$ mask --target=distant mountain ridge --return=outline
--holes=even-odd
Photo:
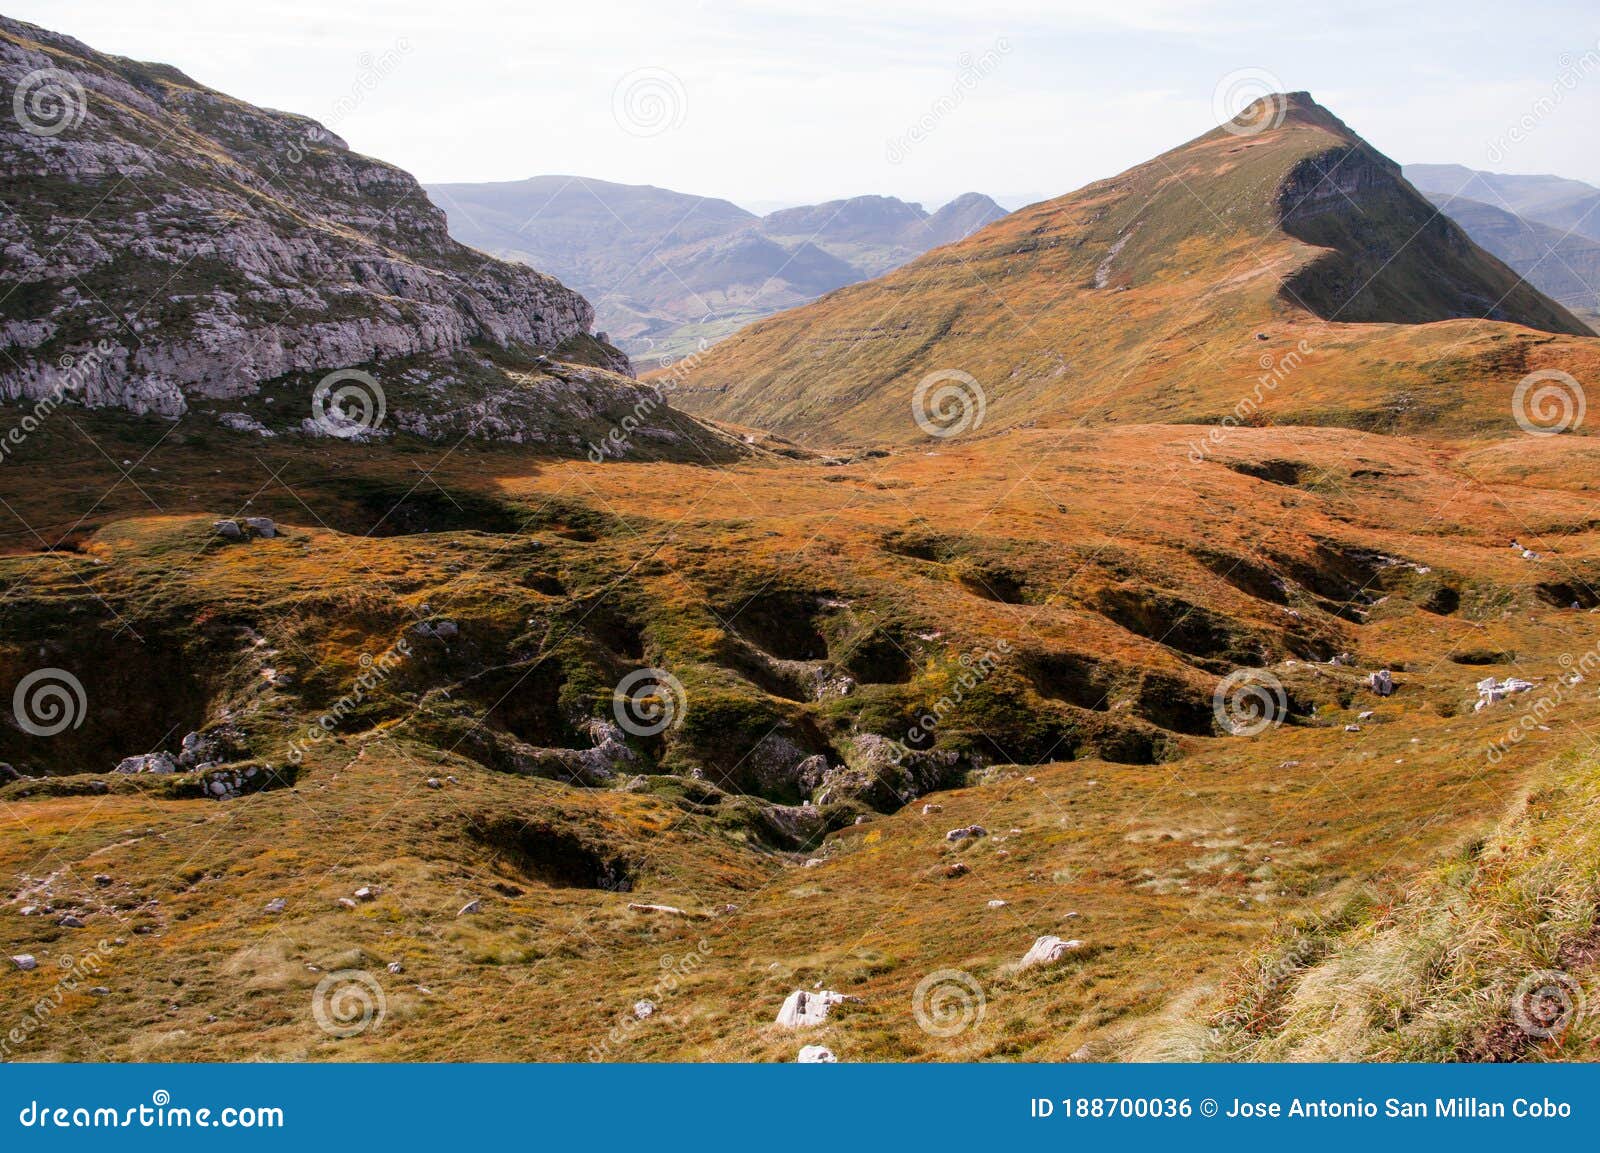
[[[1553,176],[1504,176],[1451,165],[1408,165],[1404,170],[1410,180],[1485,249],[1501,259],[1540,290],[1593,324],[1600,324],[1600,190],[1581,182]]]
[[[1580,181],[1552,175],[1506,175],[1471,169],[1460,165],[1408,164],[1404,170],[1406,177],[1420,190],[1431,197],[1460,197],[1491,205],[1520,217],[1600,242],[1600,189]]]
[[[722,199],[695,196],[650,186],[631,186],[574,176],[543,176],[515,182],[429,185],[426,192],[446,213],[455,239],[500,257],[547,269],[584,293],[595,304],[598,327],[644,365],[674,358],[727,335],[754,320],[809,301],[835,289],[889,271],[931,249],[957,241],[1006,213],[988,196],[967,192],[930,214],[921,205],[885,196],[862,196],[778,210],[762,218]]]

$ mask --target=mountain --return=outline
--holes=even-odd
[[[572,176],[544,176],[516,182],[430,185],[426,191],[448,214],[454,238],[494,255],[550,270],[594,300],[599,324],[627,352],[647,363],[670,361],[722,338],[751,321],[809,301],[833,289],[880,274],[938,246],[958,240],[1005,213],[992,199],[972,192],[957,198],[930,216],[921,206],[890,197],[865,196],[779,210],[761,218],[728,202],[646,186],[631,186]]]
[[[640,393],[624,355],[590,335],[594,311],[581,295],[533,268],[486,257],[449,238],[444,217],[406,172],[351,152],[339,138],[307,118],[257,108],[198,84],[170,67],[107,56],[65,36],[7,19],[0,23],[0,81],[20,98],[43,80],[54,87],[59,123],[7,116],[0,130],[0,173],[4,174],[0,241],[7,255],[8,284],[0,303],[0,396],[48,402],[54,395],[171,419],[199,409],[243,430],[328,432],[328,396],[346,413],[346,393],[316,389],[334,370],[361,370],[367,378],[339,378],[365,412],[384,411],[386,427],[433,438],[465,432],[580,448],[634,410]],[[717,439],[681,416],[674,424],[660,410],[648,424],[658,443]]]
[[[1462,197],[1491,205],[1523,218],[1595,240],[1600,240],[1600,189],[1580,181],[1549,175],[1505,175],[1470,169],[1459,165],[1410,164],[1404,167],[1404,174],[1417,188],[1432,197]]]
[[[1479,245],[1504,262],[1542,292],[1581,316],[1593,317],[1600,313],[1600,243],[1553,226],[1520,217],[1493,205],[1462,197],[1432,193],[1428,196]]]
[[[704,355],[678,380],[680,403],[691,411],[820,443],[924,438],[913,412],[919,384],[939,373],[961,373],[982,402],[982,429],[1095,421],[1217,422],[1245,407],[1253,419],[1388,428],[1500,428],[1511,388],[1531,368],[1569,356],[1573,365],[1593,364],[1593,345],[1571,348],[1555,339],[1591,333],[1579,319],[1529,286],[1428,203],[1387,159],[1304,93],[1273,97],[1233,122],[1109,180],[1024,209],[874,281],[841,289],[810,305],[758,322]]]

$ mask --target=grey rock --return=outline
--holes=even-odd
[[[213,528],[215,534],[229,540],[242,540],[245,536],[244,530],[237,521],[229,519],[214,521]]]
[[[269,539],[278,536],[275,523],[271,518],[263,517],[246,517],[243,524],[257,536]]]
[[[286,901],[282,898],[274,898],[267,903],[264,907],[264,913],[275,915],[282,913],[286,907]]]
[[[463,905],[456,915],[461,916],[475,914],[481,911],[481,899],[474,899]]]
[[[19,955],[13,955],[11,959],[15,966],[22,971],[31,971],[38,967],[36,959],[32,954],[21,954]]]

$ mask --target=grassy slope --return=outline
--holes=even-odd
[[[1429,301],[1440,293],[1425,269],[1449,256],[1447,282],[1477,285],[1456,315],[1478,316],[1522,302],[1528,321],[1570,331],[1581,329],[1558,308],[1517,289],[1504,267],[1436,219],[1409,251],[1413,209],[1425,221],[1433,212],[1415,192],[1377,194],[1370,222],[1335,197],[1330,209],[1290,227],[1318,242],[1351,246],[1342,256],[1298,239],[1280,225],[1283,183],[1304,164],[1350,146],[1354,138],[1324,110],[1292,109],[1280,128],[1248,138],[1214,132],[1111,180],[1026,209],[876,281],[842,289],[811,305],[751,326],[703,357],[685,380],[682,402],[686,409],[815,441],[926,439],[910,417],[914,387],[929,372],[958,369],[976,378],[987,396],[986,427],[1220,419],[1257,391],[1260,376],[1296,353],[1292,378],[1266,393],[1259,408],[1272,421],[1396,429],[1486,431],[1522,375],[1536,368],[1562,367],[1581,377],[1597,363],[1594,343],[1503,324],[1457,319],[1424,325],[1328,321],[1338,307],[1368,322],[1367,297],[1381,289],[1385,301],[1424,282]],[[1348,293],[1382,271],[1349,307],[1311,299],[1322,316],[1283,290],[1288,281],[1306,291],[1309,270]],[[1307,212],[1330,196],[1330,184],[1311,179]]]
[[[769,1028],[783,994],[818,981],[866,997],[816,1036],[847,1059],[1114,1056],[1286,921],[1337,907],[1352,883],[1401,884],[1441,851],[1482,833],[1534,764],[1566,745],[1593,708],[1586,700],[1493,766],[1478,753],[1509,719],[1464,712],[1474,680],[1490,672],[1554,677],[1560,657],[1600,641],[1599,617],[1546,605],[1535,585],[1588,573],[1597,560],[1586,442],[1562,437],[1528,453],[1375,437],[1338,430],[1237,430],[1221,462],[1187,463],[1188,429],[1124,429],[1109,433],[1045,434],[834,463],[760,458],[716,472],[679,465],[550,463],[471,445],[431,474],[453,500],[432,506],[492,526],[491,501],[524,527],[514,536],[437,523],[429,534],[363,538],[361,491],[416,475],[405,453],[351,449],[339,482],[256,485],[190,445],[157,451],[135,475],[161,504],[197,515],[160,518],[126,481],[95,511],[78,551],[5,560],[7,636],[38,636],[25,614],[65,613],[84,630],[118,626],[181,645],[269,763],[426,604],[462,623],[462,641],[423,655],[304,763],[294,786],[217,805],[122,779],[105,796],[75,795],[89,778],[0,791],[0,869],[14,878],[0,917],[0,949],[39,955],[42,974],[0,979],[0,1002],[19,1008],[41,995],[56,955],[119,937],[101,977],[111,996],[72,995],[26,1053],[31,1057],[569,1057],[606,1042],[618,1058],[788,1059],[800,1040]],[[1029,690],[1020,657],[995,677],[1002,694],[940,735],[1032,748],[1024,719],[1077,726],[1080,760],[993,770],[957,790],[839,830],[799,856],[768,843],[746,800],[673,777],[648,777],[631,790],[584,789],[497,772],[437,719],[441,685],[477,717],[472,678],[541,638],[570,677],[560,707],[604,711],[606,677],[649,660],[667,665],[689,685],[686,734],[730,701],[828,727],[903,693],[926,701],[956,652],[1009,637],[1018,653],[1069,653],[1098,662],[1110,691],[1097,712]],[[740,627],[749,573],[848,601],[855,616],[942,635],[920,645],[913,680],[809,705],[767,696],[730,669],[720,635]],[[1118,764],[1095,756],[1095,741],[1139,726],[1151,702],[1209,696],[1211,657],[1158,644],[1115,619],[1111,587],[1134,587],[1143,605],[1176,596],[1265,652],[1295,698],[1319,714],[1249,741],[1175,732],[1166,761]],[[1372,573],[1386,600],[1341,618],[1328,598],[1288,585],[1302,622],[1218,577],[1199,557],[1202,545],[1233,556],[1221,571],[1243,582],[1255,564],[1286,573],[1316,556],[1314,540],[1385,552],[1430,567]],[[58,444],[6,465],[30,516],[86,506],[116,475],[87,450],[71,470]],[[341,967],[373,971],[389,1006],[382,1026],[344,1042],[326,1036],[310,1016],[316,982]],[[942,967],[968,972],[986,998],[982,1022],[950,1039],[923,1032],[911,1007],[915,988]],[[529,848],[547,842],[633,863],[631,893],[554,879]],[[283,541],[207,546],[205,524],[251,497],[292,527]],[[1081,937],[1092,947],[1061,968],[1019,977],[1005,967],[1045,932]],[[1399,668],[1403,689],[1353,735],[1361,668]],[[619,601],[639,640],[588,623],[551,645],[620,574]],[[1302,624],[1309,644],[1355,652],[1354,670],[1283,663]],[[42,893],[87,915],[85,931],[15,914]],[[114,744],[97,710],[83,732],[81,770],[101,769]],[[627,912],[630,899],[731,912],[693,923]],[[1299,462],[1299,484],[1272,483],[1227,467]],[[978,821],[994,834],[965,850],[948,847],[943,830]],[[207,650],[248,622],[272,649]],[[640,996],[660,1001],[662,1014],[608,1038]],[[1021,583],[1013,604],[986,595],[998,564]],[[1443,581],[1461,595],[1455,613],[1423,610]],[[384,893],[352,911],[335,902],[365,883]],[[1503,547],[1513,535],[1550,556],[1537,565]],[[8,648],[6,683],[36,654]],[[1195,509],[1209,510],[1205,543],[1186,529]],[[288,685],[265,685],[256,667],[290,672]],[[973,872],[951,881],[940,870],[958,856]],[[137,674],[137,641],[114,660]],[[260,912],[276,896],[290,901],[281,918]],[[1171,677],[1143,698],[1140,677]],[[119,694],[90,686],[96,708]],[[262,482],[287,459],[264,457]],[[471,896],[485,911],[455,917]]]

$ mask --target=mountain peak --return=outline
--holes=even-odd
[[[700,359],[679,395],[690,410],[799,437],[915,439],[923,434],[907,415],[918,381],[954,368],[985,385],[987,428],[1103,415],[1110,419],[1212,422],[1239,402],[1242,380],[1255,380],[1278,340],[1292,333],[1363,346],[1374,361],[1447,364],[1454,380],[1499,379],[1514,362],[1475,345],[1493,338],[1533,339],[1528,329],[1574,337],[1591,330],[1478,246],[1404,180],[1399,168],[1303,91],[1264,96],[1231,121],[1144,164],[1065,196],[1029,206],[877,281],[852,287],[744,330]],[[1267,400],[1294,404],[1297,421],[1336,424],[1433,419],[1469,406],[1457,396],[1427,414],[1393,402],[1396,389],[1430,387],[1431,371],[1404,385],[1397,378],[1316,382],[1296,350],[1295,384]],[[1453,342],[1428,325],[1460,321]]]

